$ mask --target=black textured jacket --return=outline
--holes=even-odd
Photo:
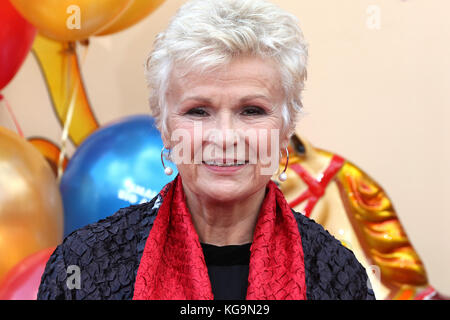
[[[38,299],[112,299],[116,300],[133,298],[134,284],[140,260],[150,231],[157,214],[161,199],[159,194],[149,202],[124,208],[111,216],[73,232],[65,238],[62,244],[57,247],[47,263],[38,292]],[[303,215],[292,210],[298,224],[304,253],[305,275],[307,290],[307,299],[375,299],[373,291],[368,288],[368,278],[364,268],[357,260],[353,253],[332,236],[320,225]],[[76,283],[71,280],[74,270],[68,266],[77,266],[80,272],[80,289],[76,288]]]

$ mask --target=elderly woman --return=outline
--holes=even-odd
[[[306,75],[307,48],[296,18],[270,3],[260,0],[195,0],[187,3],[178,11],[166,30],[158,35],[146,65],[146,74],[150,90],[150,106],[165,146],[170,152],[164,156],[176,163],[179,173],[151,202],[123,208],[110,217],[73,232],[57,248],[47,263],[38,295],[39,299],[358,299],[374,299],[366,273],[353,254],[319,225],[301,214],[291,210],[279,188],[271,179],[279,165],[281,151],[285,153],[301,109],[301,95]],[[165,166],[162,152],[162,167],[170,176],[171,170]],[[285,178],[284,171],[277,176],[282,182]]]

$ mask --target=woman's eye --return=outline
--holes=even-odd
[[[201,108],[193,108],[189,110],[186,114],[197,116],[206,116],[207,114],[207,112]]]
[[[261,115],[265,114],[265,110],[260,107],[254,106],[250,106],[252,107],[246,107],[243,112],[244,115],[250,115],[248,116],[257,115]]]

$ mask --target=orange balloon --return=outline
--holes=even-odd
[[[75,41],[85,39],[107,27],[112,23],[132,4],[133,0],[10,0],[14,7],[32,24],[44,35],[55,40],[62,41]]]
[[[134,0],[131,6],[113,23],[101,32],[94,34],[97,35],[106,35],[118,32],[123,30],[135,24],[143,19],[147,16],[162,4],[165,0]]]
[[[56,179],[49,165],[45,159],[34,146],[10,130],[0,127],[0,253],[0,281],[6,272],[25,257],[37,251],[57,245],[61,242],[63,233],[63,210],[62,201]]]

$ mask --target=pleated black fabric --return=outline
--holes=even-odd
[[[162,199],[158,195],[149,202],[120,209],[113,215],[75,231],[68,235],[56,249],[47,263],[38,292],[38,299],[105,299],[121,300],[133,298],[134,283],[144,247]],[[350,250],[346,248],[320,225],[299,213],[292,211],[298,225],[302,242],[306,275],[307,299],[315,300],[328,299],[375,299],[373,291],[368,288],[368,279],[365,270]],[[81,289],[70,289],[67,285],[68,275],[67,270],[70,265],[79,266]]]

